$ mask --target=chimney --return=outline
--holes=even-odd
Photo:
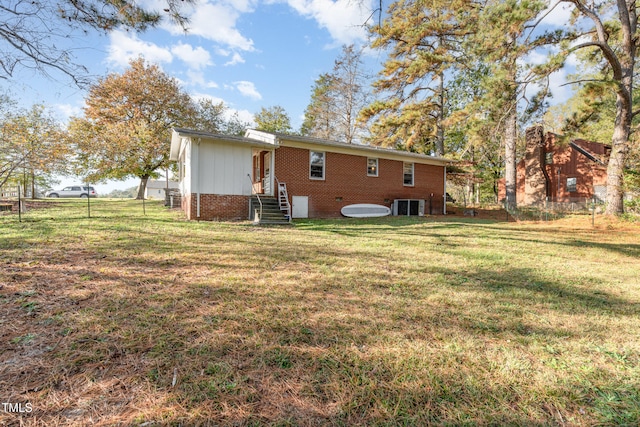
[[[525,136],[526,146],[524,160],[525,171],[524,200],[524,205],[539,205],[545,202],[548,192],[548,178],[545,165],[544,130],[542,125],[536,125],[529,128],[525,131]]]

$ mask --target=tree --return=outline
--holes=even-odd
[[[443,155],[447,146],[445,126],[456,126],[456,120],[467,120],[468,143],[476,142],[470,147],[460,147],[458,139],[452,142],[474,157],[478,147],[473,131],[479,122],[492,126],[494,130],[484,129],[476,135],[499,135],[499,141],[503,144],[508,205],[515,208],[516,148],[519,121],[544,105],[545,89],[530,100],[525,99],[527,86],[534,82],[538,82],[558,67],[556,58],[544,67],[523,66],[523,59],[532,51],[557,41],[560,33],[536,31],[536,17],[544,7],[544,2],[535,0],[485,0],[478,2],[463,0],[446,1],[398,0],[390,6],[389,17],[373,31],[377,36],[372,46],[389,49],[390,53],[380,79],[375,82],[376,91],[383,96],[365,109],[362,114],[364,120],[375,120],[372,130],[374,143]],[[457,78],[477,80],[478,96],[456,110],[450,107],[451,90],[456,90],[456,85],[444,83],[446,78],[453,79]],[[527,111],[521,111],[522,100],[527,102]],[[487,70],[481,76],[477,70]],[[498,141],[492,138],[490,146]]]
[[[77,145],[82,165],[91,165],[92,170],[88,175],[89,180],[111,178],[120,179],[134,175],[142,180],[137,198],[143,199],[147,181],[150,177],[156,177],[156,169],[165,169],[169,162],[170,129],[185,124],[197,115],[196,106],[188,94],[181,89],[177,81],[163,73],[157,65],[146,65],[142,58],[130,61],[130,67],[122,74],[110,74],[91,87],[84,107],[84,118],[72,118],[70,125],[70,135]]]
[[[333,71],[332,90],[333,91],[337,122],[336,124],[337,140],[349,143],[359,140],[364,128],[363,124],[358,119],[359,114],[369,101],[369,95],[365,88],[367,84],[367,78],[363,71],[362,50],[356,50],[353,44],[342,47],[342,54],[335,62]]]
[[[248,128],[249,128],[253,125],[251,123],[243,121],[239,116],[238,112],[234,112],[227,120],[224,126],[224,133],[228,135],[243,136]]]
[[[473,3],[465,0],[427,2],[423,0],[399,0],[390,5],[388,18],[371,30],[376,37],[372,44],[374,48],[389,50],[389,58],[385,63],[380,78],[373,84],[380,98],[363,110],[362,120],[373,121],[371,141],[377,145],[393,146],[413,151],[427,152],[432,150],[438,155],[443,155],[445,151],[443,121],[445,117],[445,75],[460,65],[463,58],[462,43],[475,25],[477,9]]]
[[[351,143],[355,142],[361,138],[364,131],[364,124],[358,120],[358,115],[368,102],[369,93],[366,88],[368,84],[366,75],[363,71],[362,50],[356,50],[355,45],[344,45],[342,49],[342,53],[335,62],[332,72],[320,75],[313,85],[310,103],[305,111],[305,118],[301,130],[301,134],[326,139],[331,139]]]
[[[546,5],[541,0],[487,0],[479,16],[479,26],[483,31],[474,33],[469,39],[471,49],[475,58],[489,67],[489,72],[483,80],[483,97],[468,106],[476,110],[480,107],[486,117],[491,117],[489,123],[500,131],[504,148],[506,204],[508,209],[516,208],[516,180],[517,148],[519,124],[524,123],[539,115],[546,105],[545,100],[549,95],[545,82],[553,71],[557,70],[562,62],[559,55],[546,52],[549,56],[548,62],[542,65],[526,65],[526,59],[529,54],[539,49],[548,50],[549,46],[557,46],[563,35],[561,31],[541,31],[537,28],[540,22],[537,18]],[[528,88],[535,83],[540,84],[541,88],[533,97],[527,98]]]
[[[605,1],[593,4],[582,0],[560,0],[574,5],[578,16],[586,18],[590,25],[585,34],[589,39],[573,47],[571,52],[590,48],[597,57],[599,64],[607,70],[606,78],[600,82],[614,93],[616,98],[614,127],[611,142],[612,149],[607,168],[607,180],[606,215],[619,214],[624,212],[623,195],[624,171],[625,162],[630,150],[630,140],[633,118],[639,114],[640,110],[633,111],[633,90],[636,59],[638,48],[638,21],[636,0]]]
[[[13,177],[21,174],[25,195],[30,183],[32,198],[36,198],[36,182],[45,184],[51,180],[51,175],[58,172],[64,172],[64,168],[71,155],[69,148],[65,143],[61,126],[42,105],[34,105],[28,110],[18,110],[11,113],[4,119],[1,130],[2,146],[0,157],[0,187]]]
[[[337,132],[335,128],[335,112],[333,102],[333,76],[329,73],[323,73],[316,79],[312,88],[311,101],[305,110],[304,119],[301,129],[301,134],[305,136],[309,136],[327,140],[338,139]]]
[[[197,101],[196,106],[197,107],[196,116],[192,118],[188,126],[199,131],[214,133],[220,133],[224,131],[225,125],[225,120],[224,115],[227,108],[222,101],[215,103],[210,99],[204,98]]]
[[[292,130],[289,117],[283,107],[279,106],[273,106],[268,108],[262,107],[260,111],[254,115],[254,120],[257,125],[257,129],[268,132],[286,133],[290,133]]]
[[[246,129],[250,127],[250,123],[244,122],[240,119],[236,111],[228,118],[228,107],[222,101],[215,103],[210,99],[205,98],[198,101],[196,107],[196,116],[188,119],[188,126],[194,129],[206,132],[240,136],[244,135]]]
[[[179,9],[185,4],[191,4],[195,0],[163,0],[164,7],[163,14],[140,6],[140,2],[133,0],[62,0],[58,1],[42,0],[3,0],[0,6],[0,78],[11,78],[21,68],[31,69],[48,76],[51,71],[59,72],[81,85],[88,83],[86,76],[88,70],[74,59],[74,47],[66,47],[75,44],[76,49],[82,36],[91,29],[106,33],[118,28],[142,31],[159,24],[164,16],[185,27],[187,22]]]

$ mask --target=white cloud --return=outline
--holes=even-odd
[[[108,51],[107,61],[111,63],[119,65],[123,67],[127,67],[131,59],[134,59],[140,56],[144,57],[146,61],[153,63],[171,63],[174,57],[169,50],[152,43],[140,40],[135,34],[131,34],[121,31],[115,31],[110,34],[110,44]]]
[[[225,118],[228,120],[236,114],[237,114],[238,118],[241,122],[249,123],[250,128],[251,127],[255,126],[254,114],[246,110],[237,110],[230,107],[225,113]]]
[[[541,16],[545,16],[541,23],[544,24],[554,26],[567,26],[569,23],[573,9],[573,5],[566,3],[559,3],[553,0],[549,2],[549,6],[542,12]]]
[[[64,117],[64,122],[67,122],[70,117],[81,117],[83,114],[83,106],[78,105],[64,104],[55,104],[54,106],[56,110],[60,113],[60,115]]]
[[[247,13],[251,11],[252,3],[248,0],[232,0],[213,4],[207,2],[201,3],[193,10],[189,17],[188,31],[189,35],[196,35],[221,44],[233,49],[237,49],[245,51],[251,51],[254,49],[252,40],[244,37],[236,27],[236,23],[242,13]],[[181,35],[185,33],[182,28],[174,24],[175,25],[165,25],[166,29],[175,35]]]
[[[230,66],[235,65],[241,63],[245,63],[245,61],[243,57],[238,53],[234,53],[231,60],[225,63],[224,65],[226,66]]]
[[[553,73],[549,76],[549,84],[552,95],[553,95],[552,104],[560,104],[564,103],[570,99],[573,94],[573,90],[570,85],[567,85],[567,72],[564,68],[558,71]]]
[[[262,96],[257,90],[253,82],[247,81],[238,81],[234,83],[235,87],[242,95],[255,100],[261,100]]]
[[[177,57],[187,64],[190,69],[194,70],[198,70],[214,64],[211,61],[211,56],[208,51],[201,47],[194,48],[188,44],[180,43],[171,47],[171,52]]]
[[[206,79],[205,75],[202,71],[196,70],[188,70],[186,73],[189,80],[188,82],[182,82],[183,85],[198,86],[208,88],[217,88],[218,84],[212,81]]]
[[[366,40],[366,30],[364,26],[371,13],[370,1],[364,2],[349,0],[287,0],[288,4],[300,14],[308,18],[314,19],[320,27],[326,29],[337,44],[348,44]]]

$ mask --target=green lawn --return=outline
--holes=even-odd
[[[180,213],[149,202],[145,216],[140,202],[92,199],[92,218],[87,218],[84,202],[63,200],[50,203],[51,208],[28,212],[20,224],[16,215],[0,215],[0,401],[32,405],[32,413],[15,414],[0,410],[0,423],[12,425],[295,425],[638,425],[640,421],[640,225],[598,219],[594,229],[588,217],[568,218],[552,223],[520,223],[454,218],[300,221],[293,227],[259,228],[247,223],[186,222]]]

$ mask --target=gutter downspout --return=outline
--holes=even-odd
[[[197,148],[197,157],[196,155],[197,161],[196,163],[197,167],[197,189],[196,193],[197,197],[196,202],[196,217],[199,219],[201,215],[201,208],[200,204],[201,200],[200,187],[201,176],[200,171],[200,146],[201,140],[199,137],[196,144]]]

